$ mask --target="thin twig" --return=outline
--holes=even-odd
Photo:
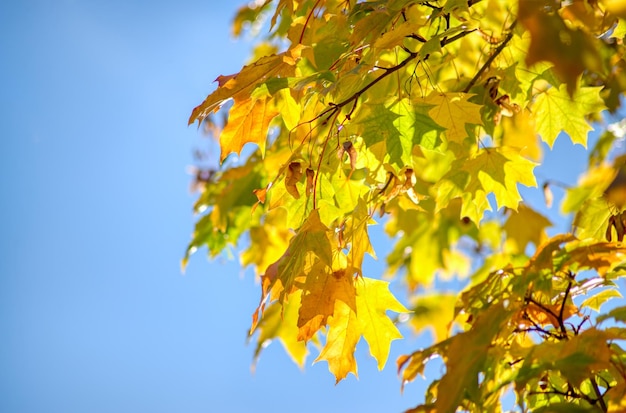
[[[299,44],[302,44],[303,38],[310,19],[313,14],[314,14],[315,10],[319,4],[321,0],[318,0],[313,7],[307,17],[300,36],[299,40]]]
[[[596,380],[595,377],[591,377],[590,380],[595,393],[597,397],[597,402],[602,411],[603,412],[607,412],[608,410],[606,403],[604,400],[602,392],[600,390]]]
[[[569,280],[561,306],[558,318],[559,325],[562,333],[564,337],[567,337],[567,331],[565,326],[563,316],[564,318],[564,312],[567,300],[572,286],[571,273],[570,274],[570,280]]]
[[[419,52],[413,52],[405,48],[405,51],[410,55],[397,65],[389,68],[384,68],[384,73],[367,84],[351,96],[338,103],[333,103],[327,108],[310,121],[311,122],[321,118],[326,115],[330,114],[328,119],[341,110],[345,106],[350,103],[358,101],[361,95],[388,76],[396,72],[404,67],[413,60],[420,56]],[[439,42],[442,47],[463,37],[475,31],[476,29],[466,31],[462,32],[450,38],[443,39]],[[355,105],[348,115],[348,121],[350,116],[354,111],[357,105]],[[422,60],[427,60],[428,55],[425,55]]]
[[[511,24],[508,29],[508,33],[500,44],[490,56],[463,90],[466,94],[474,85],[482,75],[484,71],[488,69],[491,64],[495,59],[504,49],[513,36],[513,30],[518,20],[514,20]]]

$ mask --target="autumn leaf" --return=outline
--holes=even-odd
[[[577,143],[587,147],[587,134],[593,129],[585,119],[587,115],[597,113],[604,109],[604,104],[599,95],[600,87],[584,87],[577,90],[570,96],[564,84],[560,86],[548,89],[545,93],[539,95],[536,102],[533,106],[537,131],[545,142],[552,147],[559,134],[563,131],[567,133],[573,143]]]
[[[608,301],[613,298],[622,298],[620,292],[613,289],[607,289],[591,296],[586,299],[579,305],[583,308],[589,308],[598,312],[601,310],[602,305]]]
[[[537,186],[533,173],[534,163],[520,155],[519,150],[502,147],[483,149],[470,159],[460,161],[435,185],[436,191],[437,209],[443,209],[453,198],[462,198],[464,202],[461,215],[467,216],[475,222],[479,222],[484,211],[490,208],[487,198],[488,194],[493,193],[498,207],[505,207],[516,210],[522,198],[517,188],[518,183],[528,186]]]
[[[358,373],[356,360],[354,356],[354,352],[361,335],[357,327],[356,313],[346,304],[339,300],[335,302],[335,308],[332,316],[329,321],[330,328],[327,334],[326,340],[326,344],[315,361],[327,360],[330,372],[336,377],[336,383],[347,377],[350,372],[358,377]]]
[[[294,292],[295,284],[298,279],[304,279],[310,271],[316,257],[328,266],[332,266],[332,248],[328,234],[329,230],[321,223],[318,211],[314,210],[290,242],[289,246],[281,258],[269,266],[261,278],[262,284],[262,291],[260,303],[253,315],[253,320],[251,331],[254,331],[265,307],[265,302],[268,298],[272,300],[277,299],[283,303],[288,295]]]
[[[526,205],[521,204],[517,212],[512,211],[503,228],[507,232],[509,240],[517,252],[523,253],[529,243],[533,243],[535,246],[539,246],[547,239],[546,228],[551,226],[552,224],[547,218]]]
[[[447,397],[440,397],[436,399],[435,404],[436,411],[447,412],[455,411],[455,408],[463,398],[465,394],[476,394],[479,383],[479,375],[488,357],[488,350],[509,314],[501,305],[493,305],[480,319],[476,320],[474,327],[471,331],[459,334],[437,345],[426,351],[417,352],[407,357],[401,357],[398,361],[399,368],[402,372],[404,381],[412,381],[418,374],[422,372],[426,363],[431,359],[433,354],[447,354],[446,371],[439,383],[440,388],[445,389]]]
[[[342,269],[334,270],[319,260],[307,275],[306,280],[302,288],[304,292],[298,318],[298,340],[310,340],[319,329],[327,324],[328,317],[333,315],[336,301],[340,300],[356,313],[356,291],[351,274]]]
[[[541,143],[537,134],[535,126],[535,119],[527,110],[517,113],[510,117],[504,117],[502,120],[502,145],[520,149],[520,154],[536,162],[541,160],[542,154]]]
[[[594,269],[599,275],[604,275],[614,267],[626,261],[626,246],[607,242],[600,242],[590,239],[568,243],[562,252],[555,254],[554,258],[558,265],[556,268],[563,271],[568,271],[577,272],[586,269]]]
[[[450,293],[439,293],[437,294],[431,294],[424,296],[419,296],[416,300],[410,322],[412,327],[418,332],[424,329],[431,329],[435,344],[448,338],[450,328],[454,318],[454,310],[457,299],[456,294]]]
[[[279,112],[274,106],[272,101],[267,97],[256,99],[249,99],[242,102],[235,101],[234,105],[230,111],[229,120],[220,136],[221,155],[220,158],[221,163],[232,152],[239,154],[246,143],[254,143],[258,145],[263,154],[265,150],[268,127],[271,121]]]
[[[382,163],[387,162],[398,165],[402,165],[410,162],[410,152],[408,148],[411,146],[410,142],[403,141],[397,128],[394,123],[401,115],[395,113],[390,109],[380,105],[367,105],[364,113],[360,118],[365,118],[361,122],[363,129],[362,137],[366,145],[370,147],[378,143],[382,144],[381,158],[378,160]]]
[[[610,366],[611,352],[607,343],[610,338],[608,333],[592,328],[568,340],[559,342],[544,342],[534,347],[523,362],[516,381],[516,386],[519,392],[525,386],[532,377],[536,376],[539,371],[544,372],[552,370],[559,371],[573,385],[577,386],[594,372]]]
[[[300,291],[291,295],[289,302],[282,305],[276,301],[268,307],[257,327],[259,334],[257,338],[257,344],[254,355],[254,362],[256,363],[261,353],[262,349],[274,339],[278,339],[283,345],[286,351],[299,366],[303,368],[308,351],[304,342],[299,340],[297,336],[297,331],[291,326],[295,325],[298,315],[298,308],[300,304]]]
[[[448,140],[461,143],[468,135],[466,128],[466,124],[481,125],[482,121],[480,114],[480,106],[467,100],[473,95],[458,93],[433,93],[424,99],[424,103],[433,106],[428,112],[434,121],[446,129],[446,136]]]
[[[577,80],[586,68],[595,70],[599,69],[599,57],[592,38],[586,33],[579,29],[572,29],[565,24],[558,13],[547,13],[550,6],[549,1],[521,0],[519,4],[519,20],[531,34],[531,41],[525,63],[530,66],[539,61],[548,61],[552,63],[556,72],[565,83],[564,88],[572,97],[577,86]]]
[[[350,373],[358,376],[356,363],[353,354],[360,337],[363,336],[368,343],[372,355],[377,361],[379,370],[383,368],[389,355],[391,341],[403,337],[386,313],[387,310],[405,314],[408,310],[388,291],[388,282],[362,277],[355,282],[356,292],[356,312],[340,299],[336,301],[334,314],[328,321],[329,328],[326,343],[316,361],[326,360],[329,365],[329,370],[335,375],[337,382],[343,379]]]
[[[255,87],[268,79],[275,77],[285,77],[294,75],[295,65],[300,56],[302,49],[300,45],[279,54],[261,58],[253,64],[248,66],[244,66],[239,73],[227,76],[219,76],[216,80],[218,83],[218,88],[212,93],[198,106],[194,108],[188,122],[189,125],[196,121],[201,121],[217,109],[228,99],[233,98],[237,101],[247,101]]]
[[[353,214],[347,222],[344,234],[345,241],[350,244],[350,250],[348,254],[350,268],[357,272],[358,274],[363,275],[363,261],[366,253],[375,258],[377,257],[371,244],[368,232],[367,227],[371,222],[371,217],[368,212],[366,202],[360,198]]]
[[[387,361],[392,341],[401,337],[392,314],[408,312],[391,293],[388,282],[369,278],[366,255],[382,257],[384,275],[407,294],[413,312],[408,318],[416,335],[431,329],[435,343],[397,359],[402,386],[422,373],[429,384],[414,412],[497,411],[506,410],[549,411],[618,410],[625,407],[626,381],[617,367],[623,355],[618,342],[626,337],[624,309],[608,307],[621,297],[626,265],[626,218],[620,151],[626,125],[619,117],[626,86],[626,25],[622,6],[613,0],[555,2],[550,0],[431,1],[385,0],[367,1],[264,1],[242,7],[232,26],[238,34],[249,24],[270,29],[258,35],[251,62],[238,73],[217,77],[217,88],[193,111],[189,122],[204,122],[206,132],[220,142],[221,154],[208,160],[207,178],[195,185],[201,191],[194,209],[198,219],[184,259],[204,245],[210,257],[238,252],[243,266],[252,265],[260,279],[261,298],[252,320],[255,359],[271,340],[282,342],[288,355],[301,366],[308,351],[316,352],[315,361],[325,360],[337,383],[358,370],[355,349],[363,337],[380,369]],[[553,145],[561,133],[574,144],[586,145],[593,125],[600,135],[586,162],[572,155],[570,145]],[[540,172],[551,220],[530,205],[542,195],[535,177]],[[385,223],[381,251],[374,251],[371,225]],[[575,162],[582,179],[560,174],[563,162]],[[240,153],[248,142],[258,146],[257,151],[224,162],[230,153]],[[549,206],[563,191],[565,195],[559,212]],[[543,158],[542,141],[552,148],[550,155]],[[426,365],[437,356],[439,367],[429,370]]]

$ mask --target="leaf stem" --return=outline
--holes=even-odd
[[[307,16],[307,18],[302,30],[301,34],[299,38],[299,44],[302,44],[303,38],[310,19],[318,6],[321,0],[317,0],[317,1]]]

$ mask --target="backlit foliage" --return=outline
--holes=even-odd
[[[216,89],[192,112],[189,122],[206,125],[219,140],[221,168],[202,175],[202,191],[195,208],[200,216],[185,259],[199,247],[207,247],[211,257],[247,239],[240,256],[243,265],[252,266],[260,278],[260,299],[249,331],[258,340],[256,355],[271,339],[279,339],[296,363],[302,364],[312,348],[318,360],[325,360],[337,382],[357,372],[356,345],[364,337],[380,369],[386,364],[392,341],[402,338],[396,320],[406,318],[417,332],[430,327],[435,338],[431,347],[400,357],[397,363],[403,386],[416,378],[435,355],[446,365],[440,377],[427,377],[431,384],[416,412],[501,412],[503,395],[515,393],[517,410],[539,412],[626,411],[626,309],[618,288],[626,272],[626,248],[622,243],[626,230],[626,159],[615,152],[624,131],[601,123],[608,112],[618,113],[626,86],[624,37],[626,33],[626,5],[620,0],[374,0],[271,0],[254,2],[240,9],[232,23],[235,35],[254,30],[263,33],[251,62],[235,74],[218,76]],[[554,182],[542,176],[539,183],[535,170],[558,137],[585,146],[593,128],[600,129],[596,146],[590,150],[587,171],[575,186],[566,188],[561,208],[564,221],[571,216],[573,225],[562,233],[545,231],[553,225],[519,189],[542,186],[547,208],[551,208]],[[383,223],[392,245],[386,258],[388,278],[406,287],[410,304],[405,307],[389,290],[388,281],[371,278],[365,255],[376,256],[367,229],[376,222]],[[451,277],[468,280],[458,294],[438,292],[432,285]],[[225,113],[225,124],[215,120]]]

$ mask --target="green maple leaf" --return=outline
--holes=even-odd
[[[410,150],[412,146],[410,142],[408,144],[402,137],[396,125],[396,123],[401,116],[383,105],[370,105],[366,104],[364,107],[364,113],[360,114],[359,118],[364,120],[358,122],[363,126],[362,138],[364,142],[368,147],[380,143],[385,144],[384,159],[380,159],[381,163],[387,161],[400,167],[410,163]]]
[[[408,99],[403,99],[391,107],[392,111],[399,116],[394,122],[394,125],[397,129],[400,135],[400,139],[403,155],[412,153],[412,149],[414,145],[418,145],[426,149],[435,149],[441,142],[440,134],[446,129],[434,121],[428,113],[431,106],[425,105],[412,104]]]
[[[558,88],[553,87],[538,97],[532,110],[536,115],[536,129],[546,143],[552,147],[561,130],[567,133],[574,144],[578,143],[586,147],[588,133],[592,129],[585,117],[590,114],[598,113],[606,108],[599,94],[602,87],[583,87],[579,89],[570,97],[566,85],[562,84]]]

